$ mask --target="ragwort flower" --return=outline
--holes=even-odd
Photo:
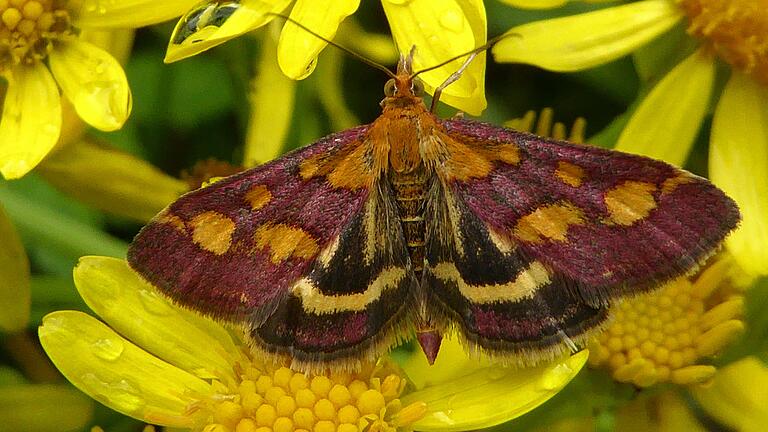
[[[417,49],[414,65],[415,69],[431,66],[454,56],[470,51],[486,42],[486,16],[482,0],[383,0],[382,4],[400,52],[407,53],[415,45]],[[167,63],[193,55],[260,27],[275,19],[270,13],[280,13],[290,4],[290,0],[243,0],[239,1],[209,1],[190,9],[179,21],[171,37],[166,57]],[[283,27],[277,49],[278,62],[283,72],[292,79],[304,79],[314,70],[317,56],[327,43],[289,22]],[[333,39],[343,20],[355,12],[360,4],[359,0],[320,2],[309,0],[297,0],[291,8],[290,18],[298,22],[327,39]],[[443,92],[441,101],[477,116],[486,106],[484,91],[485,54],[481,53],[470,65],[460,79]],[[462,65],[464,59],[459,59],[441,68],[420,75],[430,92]]]
[[[255,358],[241,339],[211,320],[174,306],[131,271],[124,260],[101,257],[83,257],[74,272],[75,283],[85,301],[108,325],[84,313],[72,311],[58,311],[46,316],[39,330],[41,343],[54,363],[73,384],[98,401],[120,412],[153,424],[204,431],[325,431],[466,430],[498,424],[529,411],[555,394],[573,378],[586,361],[587,352],[582,352],[562,361],[537,368],[521,370],[508,369],[467,359],[459,348],[448,343],[438,360],[445,366],[432,368],[425,375],[426,359],[421,354],[406,365],[412,374],[410,379],[390,361],[383,360],[356,373],[305,374]]]
[[[9,179],[21,177],[38,164],[54,146],[62,133],[62,103],[72,103],[79,117],[95,128],[106,131],[118,130],[126,120],[131,110],[131,93],[122,67],[112,55],[91,41],[101,30],[134,27],[155,23],[176,16],[195,2],[177,1],[151,2],[147,0],[123,1],[119,2],[92,0],[11,0],[0,2],[0,75],[6,82],[0,130],[0,174]],[[61,94],[66,98],[67,102],[62,101]]]
[[[62,120],[60,90],[74,106],[80,117],[92,126],[104,130],[115,130],[122,126],[131,109],[131,97],[126,78],[121,66],[109,53],[83,40],[78,20],[81,12],[75,2],[44,0],[19,0],[0,4],[0,74],[8,82],[0,125],[0,173],[7,178],[17,178],[29,171],[50,151],[59,138]]]
[[[655,81],[657,72],[681,57],[685,57],[655,84],[633,113],[617,144],[617,149],[663,159],[679,165],[684,163],[707,113],[716,78],[716,59],[730,65],[730,76],[715,108],[710,143],[710,178],[739,203],[744,218],[740,228],[727,241],[728,248],[741,266],[752,275],[768,274],[768,205],[768,182],[763,181],[768,175],[768,130],[763,126],[768,120],[768,0],[643,0],[583,14],[525,24],[509,30],[520,37],[503,39],[492,50],[497,61],[530,63],[554,71],[577,71],[603,64],[634,52],[639,74],[648,80]],[[682,24],[692,38],[680,37],[674,30]],[[515,4],[539,5],[539,0],[515,0]]]
[[[670,382],[683,385],[703,382],[715,376],[716,368],[702,360],[717,353],[743,333],[746,326],[742,320],[744,298],[740,291],[733,289],[729,279],[729,273],[733,265],[731,259],[718,259],[693,280],[683,276],[668,283],[658,290],[628,299],[615,307],[613,318],[606,331],[592,341],[590,362],[592,366],[608,369],[617,381],[628,382],[641,387],[646,387],[659,382]]]

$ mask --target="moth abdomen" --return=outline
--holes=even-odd
[[[424,264],[426,233],[426,227],[424,217],[424,206],[427,194],[428,173],[422,164],[416,169],[409,173],[399,173],[392,171],[389,178],[395,197],[399,217],[413,270],[416,275],[416,279],[420,280]]]

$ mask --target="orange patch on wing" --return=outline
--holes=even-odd
[[[432,141],[434,146],[443,146],[426,153],[431,156],[432,164],[443,163],[449,178],[460,181],[466,181],[472,178],[479,178],[487,176],[494,167],[496,161],[514,165],[520,163],[519,147],[512,143],[495,143],[491,144],[472,141],[462,142],[443,134],[436,134]]]
[[[514,166],[520,162],[519,147],[512,143],[502,143],[491,146],[488,150],[492,160],[497,160]]]
[[[181,232],[186,234],[187,230],[186,226],[183,220],[179,217],[171,213],[169,209],[167,208],[162,211],[154,218],[154,222],[163,224],[167,224],[172,226]]]
[[[540,243],[548,240],[563,241],[567,240],[566,235],[568,230],[571,225],[582,225],[584,221],[581,210],[572,204],[565,202],[547,205],[540,207],[531,213],[519,219],[514,230],[514,235],[519,239],[527,242],[536,243]]]
[[[564,161],[559,161],[554,174],[564,183],[573,187],[580,187],[585,177],[585,172],[580,166]]]
[[[319,246],[313,237],[304,230],[284,224],[276,224],[266,223],[258,228],[254,235],[254,240],[257,247],[261,249],[269,248],[272,262],[276,264],[284,261],[292,257],[304,259],[310,259],[316,256],[319,252]]]
[[[299,174],[304,181],[321,176],[325,176],[331,185],[338,188],[355,189],[372,186],[374,175],[370,162],[366,156],[369,146],[360,141],[348,145],[344,150],[329,154],[317,154],[302,161],[299,166]]]
[[[192,229],[192,241],[202,249],[218,255],[221,255],[227,252],[231,246],[232,236],[235,230],[235,224],[231,219],[226,216],[214,211],[206,211],[194,217],[190,220],[189,224]]]
[[[258,210],[266,205],[270,201],[272,197],[271,193],[267,187],[263,185],[256,185],[249,190],[244,196],[244,198],[251,206],[252,210]]]
[[[691,176],[683,173],[679,173],[679,174],[673,177],[667,179],[662,183],[661,188],[661,194],[664,195],[668,194],[672,192],[680,185],[690,183],[694,180]]]
[[[366,157],[367,145],[356,145],[346,157],[339,160],[327,177],[329,182],[335,187],[355,190],[360,188],[372,186],[373,180],[373,175],[370,164]]]
[[[627,226],[645,218],[657,206],[656,201],[653,195],[657,188],[654,184],[638,181],[627,181],[622,183],[605,193],[604,200],[606,206],[609,213],[609,222],[615,224]]]

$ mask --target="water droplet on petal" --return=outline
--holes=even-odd
[[[304,72],[299,76],[295,79],[299,80],[303,79],[309,76],[314,70],[317,64],[317,58],[313,58],[305,68]]]
[[[548,391],[555,390],[565,385],[571,377],[573,370],[568,366],[564,364],[559,364],[550,370],[546,371],[540,378],[539,384],[542,389]]]
[[[497,380],[501,379],[506,376],[508,372],[508,368],[498,367],[489,367],[491,368],[487,368],[487,370],[486,375],[489,380]]]
[[[94,354],[95,355],[100,358],[109,361],[114,361],[118,359],[124,350],[124,345],[121,340],[114,338],[101,338],[92,343],[91,347]]]
[[[122,113],[126,110],[121,104],[119,95],[120,85],[117,81],[107,80],[105,81],[92,81],[81,86],[81,91],[75,96],[75,105],[84,104],[99,112],[90,119],[84,116],[84,119],[94,121],[89,121],[93,125],[104,130],[113,130],[119,127],[122,123]]]
[[[439,21],[442,26],[448,30],[456,33],[460,33],[464,28],[465,22],[461,13],[453,9],[450,9],[441,14]]]
[[[136,413],[146,405],[146,401],[141,395],[139,388],[123,378],[117,382],[110,383],[100,379],[96,374],[88,372],[81,376],[81,382],[84,386],[83,390],[94,398],[108,406],[125,413]]]
[[[139,290],[139,298],[146,311],[158,316],[166,316],[172,313],[171,307],[165,299],[155,291],[144,289]]]
[[[446,425],[452,425],[456,423],[454,419],[451,417],[452,413],[452,411],[447,412],[443,411],[437,411],[432,414],[432,417],[437,420]]]

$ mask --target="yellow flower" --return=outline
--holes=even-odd
[[[62,123],[62,93],[85,122],[98,129],[108,131],[119,129],[126,120],[131,110],[131,96],[125,74],[120,64],[112,55],[89,40],[95,30],[109,27],[118,28],[142,25],[169,18],[169,8],[179,13],[179,1],[162,2],[158,5],[148,1],[115,2],[48,0],[12,0],[0,2],[0,75],[7,82],[0,125],[0,173],[6,178],[19,178],[36,166],[55,145],[61,133]],[[136,8],[132,13],[124,10],[128,6]]]
[[[612,413],[613,421],[612,428],[599,427],[600,420],[582,412],[580,417],[557,418],[553,423],[535,429],[534,432],[592,432],[598,430],[612,430],[624,432],[677,432],[681,431],[690,432],[705,432],[706,430],[698,421],[687,405],[685,400],[678,392],[670,391],[666,391],[659,393],[642,393],[617,409]]]
[[[551,397],[572,379],[586,361],[587,353],[583,352],[554,364],[534,369],[516,370],[471,361],[448,343],[438,360],[444,365],[431,368],[425,375],[426,360],[422,355],[407,362],[410,379],[388,361],[384,360],[357,373],[304,374],[254,358],[241,339],[211,320],[174,306],[131,271],[123,260],[101,257],[83,257],[74,272],[75,284],[86,302],[108,325],[84,313],[72,311],[53,312],[44,318],[39,334],[42,345],[55,364],[73,384],[98,401],[120,412],[153,424],[207,431],[267,431],[312,430],[316,431],[407,430],[464,430],[500,423],[528,411]]]
[[[731,259],[718,259],[693,280],[683,277],[668,283],[659,290],[626,300],[615,307],[611,323],[605,332],[592,340],[590,362],[592,366],[608,369],[616,380],[644,387],[660,382],[670,382],[683,385],[703,382],[715,375],[716,367],[706,364],[700,364],[700,360],[713,355],[744,332],[745,325],[741,318],[745,299],[741,293],[730,288],[729,273],[732,269]]]
[[[761,360],[753,356],[749,356],[721,368],[718,373],[709,385],[696,387],[692,391],[693,397],[708,414],[732,430],[747,431],[762,431],[768,423],[768,366]]]
[[[554,112],[553,108],[543,108],[539,114],[532,110],[527,111],[523,117],[509,120],[504,123],[505,126],[519,131],[531,132],[543,137],[548,137],[560,140],[567,140],[574,143],[585,143],[584,133],[586,128],[586,120],[580,117],[575,120],[569,131],[567,127],[561,122],[553,122]]]
[[[0,386],[0,421],[3,430],[10,431],[59,432],[64,431],[83,430],[92,418],[94,405],[92,401],[70,386],[65,384],[32,384],[21,382],[8,383],[6,377],[2,376],[4,381]],[[7,376],[7,371],[3,370],[3,374]]]
[[[408,53],[413,45],[418,48],[414,63],[415,69],[431,66],[482,45],[486,40],[486,17],[482,0],[381,0],[400,53]],[[193,55],[264,25],[276,18],[268,14],[284,11],[290,0],[244,0],[223,2],[213,1],[201,4],[190,10],[180,19],[171,38],[165,60],[171,62]],[[288,21],[283,28],[277,47],[277,56],[280,67],[284,74],[293,79],[304,79],[315,69],[317,55],[328,44]],[[289,17],[329,40],[334,37],[342,21],[357,10],[360,0],[348,0],[329,2],[319,2],[311,0],[296,0]],[[486,106],[484,90],[485,55],[481,52],[460,79],[445,90],[441,100],[473,115],[478,115]],[[462,65],[465,59],[458,59],[441,68],[420,75],[431,92]]]
[[[768,130],[763,126],[768,118],[768,0],[644,0],[577,15],[525,24],[509,30],[519,36],[502,40],[492,50],[496,60],[503,62],[525,62],[556,71],[577,71],[603,64],[634,52],[640,75],[650,81],[658,81],[635,110],[619,139],[616,148],[666,160],[679,165],[684,163],[706,114],[715,84],[715,58],[730,64],[730,76],[715,108],[710,143],[710,178],[736,200],[742,210],[743,220],[741,226],[727,241],[728,248],[742,267],[753,275],[768,274],[768,203],[768,182],[763,181],[768,175]],[[685,58],[659,79],[654,74],[676,58]],[[690,38],[679,38],[674,29],[684,21]],[[515,0],[515,4],[536,7],[540,0]]]
[[[86,137],[78,141],[55,151],[43,161],[37,170],[48,182],[79,201],[97,209],[141,222],[147,222],[170,203],[189,190],[188,185],[183,181],[166,174],[145,160],[104,145],[91,137]]]

